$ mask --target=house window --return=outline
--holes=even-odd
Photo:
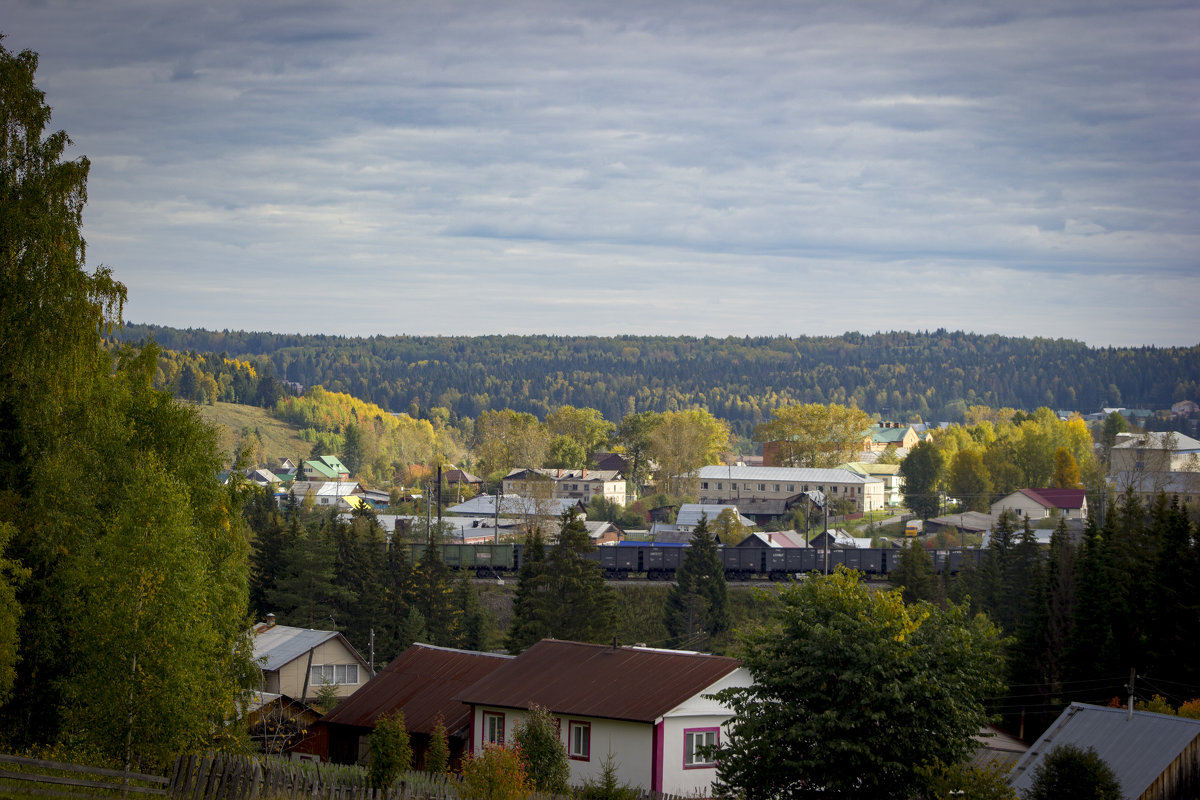
[[[789,484],[788,486],[787,484],[787,490],[789,493],[794,492],[794,486],[793,484]]]
[[[585,761],[590,760],[590,722],[570,721],[568,725],[568,754],[571,759]]]
[[[716,485],[717,490],[722,490],[724,485],[720,482],[719,481]]]
[[[504,744],[504,723],[505,719],[503,713],[487,712],[483,712],[484,743]]]
[[[780,485],[778,484],[774,484],[774,486],[773,491],[777,493],[780,491]]]
[[[709,487],[708,482],[702,482],[701,484],[701,488],[707,490]]]
[[[315,686],[326,685],[356,685],[359,681],[357,664],[342,664],[315,665],[310,668],[310,684]]]
[[[716,765],[716,757],[715,750],[719,743],[719,728],[705,728],[701,729],[684,729],[684,769],[712,767]]]
[[[758,487],[760,492],[761,491],[765,491],[766,489],[766,484],[764,483],[760,483]]]

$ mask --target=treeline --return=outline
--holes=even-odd
[[[346,520],[335,511],[313,512],[292,501],[279,508],[270,490],[262,490],[247,503],[245,514],[253,538],[249,591],[251,612],[259,619],[274,612],[280,624],[339,631],[364,655],[370,652],[373,632],[375,662],[382,664],[396,657],[415,641],[474,650],[487,649],[489,623],[465,571],[456,577],[440,558],[440,547],[426,548],[423,557],[412,563],[406,546],[389,546],[386,535],[371,510],[359,510]],[[430,532],[424,530],[417,539],[427,542]]]
[[[1162,495],[1148,509],[1132,492],[1121,496],[1100,526],[1092,522],[1077,543],[1071,540],[1063,523],[1054,533],[1048,550],[1038,544],[1030,528],[1018,529],[1010,516],[1001,517],[992,534],[988,557],[979,568],[962,572],[945,585],[935,580],[929,555],[917,545],[906,551],[892,581],[905,587],[905,598],[936,600],[945,595],[988,615],[1009,638],[1008,678],[1009,696],[996,699],[994,709],[1005,716],[1010,730],[1017,730],[1023,719],[1028,737],[1036,736],[1070,701],[1105,704],[1114,698],[1124,701],[1131,668],[1136,670],[1138,696],[1159,695],[1175,708],[1200,696],[1200,531],[1185,509]]]
[[[1092,348],[1078,341],[981,335],[941,330],[930,332],[849,333],[836,337],[733,337],[406,336],[357,338],[200,330],[129,324],[115,334],[124,342],[153,338],[163,349],[243,359],[279,379],[360,397],[391,411],[425,418],[431,408],[442,407],[458,418],[506,408],[541,416],[562,405],[595,408],[611,421],[642,411],[666,411],[700,407],[729,422],[734,433],[745,437],[777,407],[794,402],[851,404],[892,418],[961,421],[969,406],[1084,409],[1113,405],[1157,408],[1200,396],[1200,348]]]

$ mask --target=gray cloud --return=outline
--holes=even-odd
[[[989,8],[960,3],[574,3],[545,1],[432,3],[114,3],[18,3],[5,19],[6,46],[40,51],[39,80],[61,126],[93,161],[86,226],[90,261],[111,265],[130,288],[129,319],[169,324],[357,334],[487,332],[791,334],[954,327],[986,332],[1080,338],[1095,344],[1195,344],[1200,234],[1196,211],[1199,10],[1191,3],[1014,2]]]

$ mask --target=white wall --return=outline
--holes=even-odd
[[[590,727],[590,752],[587,760],[570,758],[570,783],[576,787],[585,780],[599,778],[607,754],[612,754],[620,781],[635,786],[650,787],[652,762],[653,725],[556,713],[551,715],[560,720],[560,739],[566,748],[571,721],[587,722]],[[516,727],[527,716],[524,712],[511,709],[477,706],[474,710],[471,750],[476,753],[481,752],[484,744],[484,712],[504,714],[505,739],[508,744],[514,742]]]
[[[732,717],[729,709],[705,696],[726,688],[751,686],[752,682],[749,672],[743,668],[739,668],[697,695],[666,714],[663,721],[661,765],[662,775],[662,792],[688,796],[709,796],[712,783],[716,777],[716,767],[684,768],[684,731],[690,729],[720,727],[720,744],[725,742],[726,731],[725,723]]]

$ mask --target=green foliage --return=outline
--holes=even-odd
[[[718,463],[720,454],[729,447],[730,431],[727,423],[716,418],[706,410],[695,408],[681,411],[669,411],[663,414],[649,434],[649,455],[659,466],[658,483],[661,491],[678,494],[691,494],[694,481],[687,477],[692,471],[709,464]]]
[[[389,714],[379,717],[370,736],[370,749],[369,778],[371,785],[377,789],[387,790],[393,786],[401,774],[411,769],[413,754],[409,734],[406,728],[403,712],[398,710]]]
[[[322,682],[315,689],[312,705],[324,714],[328,713],[334,709],[340,701],[339,691],[336,684]]]
[[[580,800],[638,800],[643,795],[639,789],[628,784],[620,782],[617,772],[618,765],[612,754],[608,753],[601,763],[601,772],[598,777],[585,779],[582,786],[576,793],[576,797]]]
[[[562,404],[595,409],[614,423],[630,414],[703,407],[745,437],[775,408],[797,403],[837,403],[879,413],[886,407],[891,418],[961,421],[969,406],[1094,409],[1113,403],[1108,384],[1152,407],[1168,407],[1178,389],[1194,399],[1194,376],[1200,374],[1200,348],[1093,348],[1076,341],[979,335],[942,330],[925,332],[850,333],[829,337],[713,337],[411,336],[357,338],[175,329],[138,325],[121,332],[130,342],[151,337],[170,350],[237,354],[244,359],[268,358],[279,376],[311,386],[350,393],[394,411],[431,413],[436,406],[448,409],[452,420],[476,417],[483,411],[509,408],[541,417]]]
[[[1043,759],[1034,772],[1032,784],[1025,796],[1026,800],[1058,800],[1062,798],[1093,798],[1097,800],[1117,800],[1124,796],[1117,776],[1093,748],[1083,749],[1071,744],[1061,744],[1054,747]]]
[[[928,785],[925,796],[929,800],[1019,800],[1019,794],[1007,784],[1008,771],[1000,764],[994,762],[983,766],[973,766],[963,763],[948,765],[939,764],[935,767],[923,767],[918,771],[926,778]]]
[[[954,455],[950,463],[948,479],[948,489],[951,495],[959,500],[963,510],[987,513],[990,507],[992,488],[991,478],[980,452],[972,449],[960,451]]]
[[[807,403],[776,408],[772,411],[773,419],[758,426],[753,434],[756,441],[774,443],[779,466],[810,468],[832,468],[854,459],[856,453],[862,450],[864,439],[869,436],[872,418],[857,407],[837,404]]]
[[[533,790],[525,770],[520,746],[505,747],[498,744],[486,743],[481,753],[468,755],[464,760],[462,769],[463,795],[478,800],[522,800]]]
[[[316,439],[319,434],[332,434],[340,437],[340,441],[318,442],[318,449],[328,453],[330,444],[337,444],[343,460],[352,473],[368,483],[390,485],[395,470],[416,463],[432,463],[461,456],[462,446],[450,429],[436,430],[428,420],[415,419],[405,413],[393,414],[376,405],[340,392],[326,391],[322,386],[312,386],[300,397],[290,396],[280,399],[273,410],[275,416],[302,429],[312,430]]]
[[[560,738],[558,726],[553,718],[545,708],[534,705],[529,708],[526,718],[517,726],[514,736],[519,747],[529,783],[535,791],[558,794],[567,792],[570,773],[569,761],[565,747]]]
[[[899,473],[904,481],[904,499],[907,506],[925,521],[939,512],[940,500],[937,490],[944,466],[944,458],[933,443],[926,441],[917,445],[900,464]]]
[[[449,766],[449,747],[448,734],[443,717],[439,714],[430,735],[429,745],[425,755],[424,771],[435,774],[444,774],[448,772]]]
[[[16,678],[16,664],[18,656],[18,626],[22,611],[16,595],[17,586],[30,576],[30,572],[15,561],[3,557],[4,551],[17,529],[9,522],[0,522],[0,704],[6,700]]]
[[[897,567],[889,577],[891,583],[901,591],[901,596],[906,603],[914,603],[920,601],[933,602],[939,599],[938,584],[932,559],[929,553],[918,540],[909,540],[899,554]]]
[[[556,542],[546,550],[536,532],[527,540],[513,608],[513,619],[505,642],[509,652],[518,652],[545,637],[579,641],[604,641],[611,635],[615,602],[614,590],[606,584],[598,564],[584,557],[593,547],[582,521],[569,508],[560,519],[561,526]]]
[[[708,529],[707,518],[703,514],[693,533],[691,542],[676,573],[676,581],[669,590],[664,607],[664,622],[677,647],[702,650],[710,637],[728,630],[731,622],[726,580],[715,537]]]
[[[813,576],[781,592],[780,614],[768,624],[745,633],[740,653],[755,682],[751,687],[724,690],[717,695],[735,714],[719,756],[718,781],[724,791],[739,793],[748,800],[832,795],[909,798],[927,782],[917,768],[930,762],[957,763],[974,748],[973,735],[987,718],[982,700],[1000,690],[1001,644],[997,630],[983,617],[970,617],[965,608],[952,604],[944,611],[926,604],[905,605],[898,592],[871,592],[855,574],[841,569],[831,576]]]

